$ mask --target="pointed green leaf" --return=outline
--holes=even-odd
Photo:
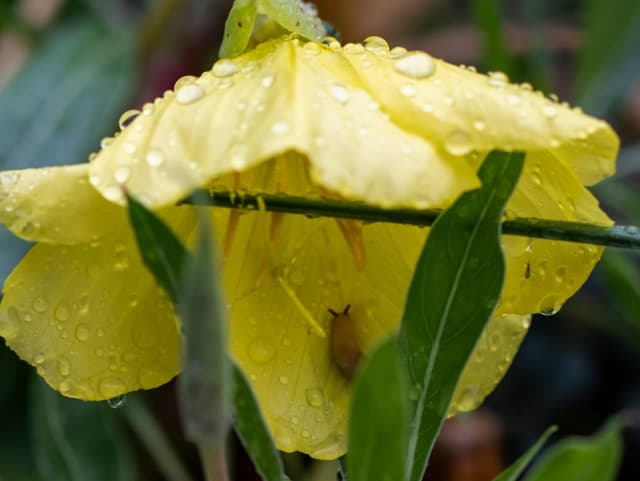
[[[189,439],[203,446],[223,446],[230,426],[230,389],[227,353],[226,325],[224,308],[225,304],[221,291],[217,273],[211,223],[206,211],[201,211],[199,218],[199,235],[195,253],[186,260],[181,278],[177,309],[181,319],[184,339],[183,370],[178,379],[179,404],[185,433]]]
[[[90,403],[64,398],[44,384],[42,380],[34,377],[30,398],[34,456],[36,467],[42,478],[48,481],[131,481],[137,479],[133,452],[126,439],[117,428],[117,419],[106,403]]]
[[[525,481],[613,481],[616,477],[621,459],[622,447],[620,418],[613,418],[600,431],[590,438],[569,438],[559,442],[548,451],[545,455],[532,469]]]
[[[365,362],[355,380],[351,410],[348,441],[347,472],[349,481],[401,481],[405,479],[405,459],[407,448],[407,436],[409,415],[408,390],[402,364],[399,355],[397,339],[393,337],[383,342]]]
[[[152,212],[147,209],[135,199],[128,195],[128,213],[136,238],[139,250],[144,263],[153,274],[160,285],[167,293],[175,304],[177,300],[180,283],[180,278],[185,260],[189,258],[189,253],[173,232]]]
[[[407,469],[411,481],[421,480],[431,451],[447,413],[457,382],[472,351],[496,305],[502,288],[504,276],[504,259],[500,244],[500,226],[504,206],[518,181],[524,161],[524,154],[493,151],[488,155],[479,171],[482,188],[462,195],[434,224],[418,263],[408,295],[400,333],[400,345],[407,365],[412,391],[415,395],[407,461]]]
[[[260,410],[253,392],[243,373],[237,366],[233,364],[234,393],[233,416],[235,430],[258,472],[265,481],[282,481],[287,480],[280,455],[276,449],[269,431],[261,415]]]
[[[552,434],[557,431],[557,426],[551,426],[546,430],[535,444],[525,453],[508,468],[495,478],[494,481],[516,481],[522,473],[527,467],[535,456],[540,450]]]

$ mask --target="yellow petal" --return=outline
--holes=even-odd
[[[104,200],[88,182],[88,164],[80,164],[60,167],[6,171],[0,173],[0,222],[23,239],[58,244],[74,244],[95,241],[112,227],[104,220],[113,217],[120,208]]]
[[[493,149],[534,152],[549,151],[574,169],[584,184],[591,185],[614,172],[619,140],[609,125],[565,104],[559,104],[526,87],[510,84],[504,75],[497,73],[488,76],[435,59],[423,52],[408,52],[400,47],[389,51],[385,41],[375,36],[364,44],[368,47],[362,50],[347,44],[341,51],[357,72],[359,79],[374,95],[396,124],[409,131],[428,139],[444,151],[463,157],[472,152],[487,152]]]
[[[310,174],[315,183],[350,198],[361,199],[383,205],[403,205],[421,207],[444,205],[462,192],[478,185],[474,172],[464,160],[440,150],[430,138],[422,138],[401,128],[388,118],[386,106],[375,101],[376,93],[364,85],[343,55],[322,44],[311,42],[302,45],[298,39],[282,39],[262,44],[254,50],[232,60],[224,59],[199,78],[188,78],[178,81],[175,91],[145,107],[139,116],[95,158],[90,167],[92,182],[108,200],[123,202],[121,185],[151,206],[163,206],[174,202],[216,178],[234,171],[242,171],[288,151],[296,151],[307,156],[310,163]]]
[[[550,313],[556,312],[568,298],[576,292],[586,280],[603,252],[603,247],[566,242],[510,236],[504,236],[503,244],[508,261],[504,287],[498,312],[524,314],[541,312]],[[514,193],[507,206],[508,217],[530,217],[585,222],[609,226],[611,221],[599,207],[596,199],[582,184],[570,167],[549,152],[541,152],[528,155],[522,176]]]
[[[171,304],[141,262],[124,209],[120,209],[113,215],[102,219],[113,231],[96,242],[69,246],[38,244],[32,248],[4,283],[4,296],[0,305],[0,335],[20,357],[36,367],[39,374],[55,389],[67,396],[89,400],[104,400],[133,390],[153,388],[167,382],[179,371],[180,336]],[[175,208],[166,215],[185,233],[194,226],[190,208]]]

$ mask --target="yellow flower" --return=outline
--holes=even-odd
[[[383,206],[446,207],[462,192],[479,186],[475,171],[490,149],[527,151],[524,174],[508,206],[507,215],[611,223],[585,187],[612,173],[619,141],[609,126],[495,74],[487,76],[400,48],[390,49],[381,37],[343,46],[331,38],[319,44],[290,36],[267,42],[233,60],[221,60],[199,78],[182,78],[173,91],[149,105],[88,164],[56,168],[6,172],[0,177],[0,220],[21,237],[38,242],[6,281],[0,312],[0,334],[23,359],[34,365],[51,386],[68,396],[97,401],[166,382],[179,372],[179,327],[168,300],[141,264],[123,208],[122,187],[160,213],[186,242],[194,228],[193,207],[174,205],[196,188],[204,187],[358,199]],[[332,314],[348,306],[356,344],[365,355],[376,341],[397,328],[412,271],[428,229],[256,212],[248,213],[213,208],[212,213],[222,245],[224,282],[229,302],[230,350],[251,380],[279,449],[300,450],[319,458],[333,458],[345,452],[345,420],[349,399],[349,375],[339,368],[331,348]],[[502,377],[527,329],[531,312],[553,312],[581,286],[601,254],[601,248],[551,241],[504,236],[503,243],[507,258],[506,282],[501,301],[458,386],[450,413],[475,408]]]

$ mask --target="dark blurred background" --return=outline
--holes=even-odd
[[[159,95],[184,74],[198,74],[214,62],[230,1],[199,0],[0,0],[0,170],[84,162],[103,137],[116,130],[119,114]],[[390,44],[425,50],[452,63],[477,65],[482,71],[501,70],[514,79],[578,105],[587,112],[607,119],[623,139],[617,175],[594,188],[606,211],[619,223],[640,224],[640,4],[637,0],[397,0],[319,0],[320,16],[336,25],[344,41],[360,41],[370,35],[383,35]],[[587,285],[554,317],[536,317],[520,351],[506,377],[481,410],[447,422],[427,475],[430,480],[487,481],[524,451],[552,423],[560,427],[553,439],[572,434],[592,434],[613,414],[640,411],[640,274],[638,253],[609,249]],[[149,393],[131,395],[123,408],[114,411],[104,403],[85,403],[63,399],[47,387],[3,345],[0,350],[0,481],[21,481],[57,479],[126,480],[201,479],[196,453],[181,436],[172,384]],[[287,455],[284,460],[294,480],[335,480],[336,463],[316,463],[299,455]],[[625,454],[619,480],[640,480],[640,426],[630,421],[624,432]],[[4,279],[29,246],[0,228],[0,280]],[[256,479],[237,441],[233,443],[235,479]],[[171,446],[164,444],[150,413],[169,438]],[[165,463],[149,455],[151,448]],[[154,433],[144,442],[141,433]]]

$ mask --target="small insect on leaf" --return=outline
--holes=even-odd
[[[331,309],[328,310],[334,317],[331,332],[331,341],[332,355],[339,370],[344,377],[348,380],[352,380],[359,366],[362,356],[362,352],[359,345],[355,325],[353,320],[349,315],[350,305],[347,305],[343,311],[339,313]]]

